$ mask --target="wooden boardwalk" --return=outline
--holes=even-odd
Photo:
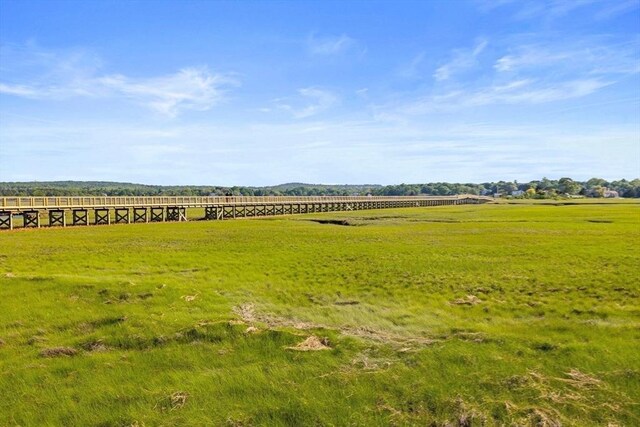
[[[102,224],[177,221],[187,221],[187,208],[203,208],[205,220],[219,220],[240,218],[325,212],[408,207],[419,207],[485,203],[492,198],[470,195],[452,196],[263,196],[172,197],[0,197],[0,229],[13,229],[16,224],[16,217],[22,220],[22,227],[98,225]]]

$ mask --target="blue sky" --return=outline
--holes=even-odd
[[[0,0],[0,181],[64,180],[105,180],[160,184],[262,185],[290,182],[329,183],[480,182],[504,179],[523,181],[548,177],[626,179],[640,177],[640,0],[350,1],[46,1]]]

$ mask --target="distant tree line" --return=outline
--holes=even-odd
[[[437,195],[441,196],[463,194],[486,195],[505,197],[530,198],[583,197],[622,197],[629,198],[640,197],[640,179],[609,181],[599,178],[593,178],[586,181],[575,181],[570,178],[555,180],[543,178],[526,183],[520,183],[516,181],[502,181],[477,184],[471,183],[450,183],[404,184],[384,186],[378,185],[319,185],[294,183],[263,187],[225,186],[165,186],[93,181],[17,182],[0,182],[0,196],[214,196],[218,195],[253,196],[285,195],[292,196],[385,195],[391,196],[412,195]]]

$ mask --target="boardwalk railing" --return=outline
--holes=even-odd
[[[68,215],[72,225],[110,224],[113,212],[114,223],[180,221],[186,221],[187,208],[204,208],[204,220],[217,220],[246,217],[296,214],[321,212],[427,206],[434,206],[483,203],[493,199],[486,197],[470,195],[451,196],[226,196],[204,197],[184,196],[170,197],[0,197],[0,229],[14,229],[13,216],[22,217],[22,227],[41,227],[41,213],[48,217],[48,226],[66,226]]]
[[[58,209],[64,208],[131,207],[174,206],[193,207],[234,204],[238,205],[274,203],[304,203],[353,202],[394,201],[441,200],[454,200],[466,198],[477,198],[490,199],[481,196],[467,195],[459,195],[455,196],[306,196],[215,196],[209,197],[187,196],[157,197],[96,197],[92,196],[56,197],[0,197],[0,210]]]

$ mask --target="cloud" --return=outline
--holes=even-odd
[[[369,88],[365,88],[362,88],[355,90],[355,94],[359,97],[365,99],[367,99],[369,95]]]
[[[295,118],[300,119],[311,117],[329,109],[337,103],[338,97],[332,92],[314,87],[300,88],[298,92],[303,101],[312,101],[306,105],[297,107],[291,106],[293,99],[282,99],[276,100],[277,107],[283,110],[289,111]],[[300,99],[296,100],[298,104],[300,103]]]
[[[355,40],[344,34],[337,36],[333,36],[319,37],[312,35],[308,38],[307,43],[310,53],[317,55],[334,55],[342,53],[354,48],[357,44]]]
[[[398,69],[397,73],[400,77],[410,79],[420,77],[420,67],[424,61],[426,56],[426,52],[420,52],[411,59],[411,61],[406,64],[404,64]]]
[[[602,74],[631,74],[640,72],[640,62],[638,58],[640,54],[640,37],[618,44],[591,38],[574,43],[544,44],[524,44],[516,47],[508,54],[497,59],[494,65],[494,69],[499,72],[525,72],[535,70],[539,71],[553,68],[554,74],[564,73],[569,74],[581,73]]]
[[[607,36],[583,37],[579,40],[540,41],[539,37],[530,41],[530,35],[518,35],[492,45],[492,56],[486,53],[486,63],[493,65],[481,67],[477,58],[486,50],[487,40],[477,40],[473,48],[454,50],[450,61],[438,68],[434,76],[436,83],[430,88],[423,88],[422,94],[416,92],[401,94],[387,104],[374,107],[374,116],[385,121],[401,122],[413,116],[439,112],[447,112],[481,106],[500,105],[534,105],[580,98],[593,94],[632,75],[640,73],[640,37],[622,40]],[[472,68],[475,72],[466,74],[464,79],[453,79],[453,75]],[[446,80],[446,84],[437,84]]]
[[[501,56],[496,62],[494,66],[495,69],[500,72],[505,72],[514,71],[522,68],[534,66],[539,67],[545,66],[552,63],[557,63],[565,61],[573,56],[569,53],[565,52],[550,52],[546,50],[528,46],[519,49],[520,53]]]
[[[174,74],[147,79],[133,79],[120,75],[114,75],[102,77],[94,80],[100,85],[116,93],[131,99],[159,113],[173,118],[182,111],[187,110],[205,111],[217,104],[223,99],[224,87],[236,82],[226,76],[211,73],[205,68],[185,68]]]
[[[20,51],[18,56],[13,52],[3,52],[7,62],[13,64],[5,74],[19,80],[27,67],[30,77],[28,83],[14,83],[0,82],[0,94],[36,99],[62,100],[74,97],[86,97],[116,99],[127,99],[167,117],[174,117],[187,110],[205,111],[220,103],[229,87],[237,85],[238,81],[226,74],[211,73],[206,67],[186,67],[172,74],[143,78],[133,78],[120,74],[100,74],[98,62],[93,56],[87,60],[82,52],[54,53],[31,47]]]
[[[600,20],[609,19],[614,17],[631,11],[639,8],[640,4],[639,0],[622,0],[620,1],[611,2],[608,6],[601,9],[595,14],[595,18]]]
[[[473,49],[457,49],[453,51],[449,62],[437,68],[433,75],[433,77],[438,81],[448,80],[452,75],[475,67],[478,63],[477,58],[488,45],[488,41],[484,39],[480,39],[476,43]]]
[[[519,0],[475,0],[474,2],[480,11],[484,13],[490,12],[497,8],[511,4]]]
[[[32,98],[36,98],[38,95],[38,91],[28,86],[20,85],[9,85],[0,83],[0,93],[11,95],[26,97]]]
[[[589,13],[584,16],[591,16],[593,20],[599,20],[610,19],[628,12],[638,9],[640,4],[637,0],[527,0],[477,0],[476,3],[480,11],[484,13],[492,12],[496,9],[511,9],[513,19],[521,21],[524,20],[542,20],[548,23],[568,16],[579,11],[587,10]]]
[[[530,79],[515,80],[502,84],[496,84],[475,89],[456,90],[441,94],[427,96],[399,107],[397,111],[411,115],[419,115],[442,111],[452,111],[460,109],[491,105],[539,104],[582,97],[589,95],[613,83],[591,77],[591,79],[578,79],[552,83]]]

